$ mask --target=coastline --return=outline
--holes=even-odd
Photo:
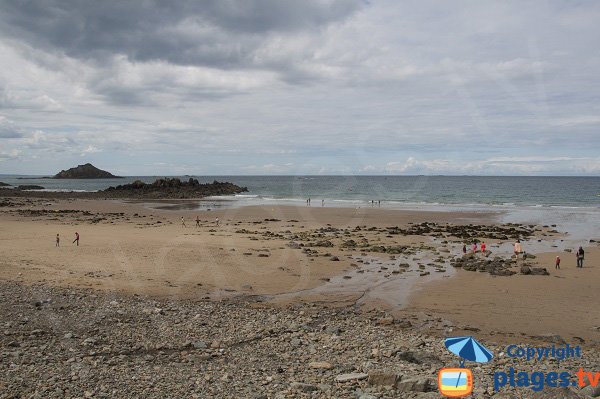
[[[250,206],[209,211],[163,210],[148,207],[147,201],[97,200],[53,200],[51,204],[45,200],[30,198],[15,207],[4,207],[0,219],[0,254],[4,259],[0,274],[1,279],[54,286],[91,288],[103,291],[177,299],[253,297],[261,302],[280,306],[306,301],[335,306],[353,306],[365,309],[383,309],[397,315],[435,313],[461,325],[478,329],[484,334],[499,332],[507,336],[516,334],[541,335],[555,333],[595,341],[600,333],[590,324],[600,318],[586,317],[570,310],[583,301],[596,301],[591,294],[592,287],[573,274],[567,261],[559,276],[549,268],[551,259],[572,243],[565,234],[548,233],[552,228],[540,229],[530,245],[538,257],[532,265],[546,267],[553,275],[496,277],[453,269],[448,260],[459,255],[463,240],[453,237],[446,239],[429,235],[388,235],[384,231],[391,226],[410,227],[424,222],[462,226],[474,225],[491,226],[507,216],[501,212],[475,212],[407,211],[372,208],[303,207],[280,205]],[[371,245],[405,246],[407,254],[394,255],[338,246],[350,237],[355,240],[362,236]],[[330,247],[290,247],[290,242],[298,241],[298,234],[329,235],[336,244]],[[82,245],[78,248],[65,241],[66,248],[54,248],[53,238],[57,231],[72,235],[76,229],[82,236]],[[535,317],[536,311],[555,314],[557,320],[568,319],[568,330],[552,320],[538,327],[524,322]],[[514,304],[532,294],[546,306],[524,306],[518,318],[511,314]],[[496,255],[510,256],[511,240],[490,240],[488,245]],[[590,244],[588,265],[598,264],[597,244]],[[597,277],[596,268],[580,270],[592,279]],[[201,228],[193,227],[196,215],[201,218]],[[187,220],[187,229],[180,226],[181,216]],[[218,217],[221,224],[217,227],[213,221]],[[451,297],[455,302],[444,302]]]

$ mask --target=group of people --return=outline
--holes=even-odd
[[[311,198],[308,198],[306,201],[306,205],[309,206],[311,206]],[[321,203],[321,204],[323,208],[325,204],[325,200],[323,199],[322,198]]]
[[[579,268],[583,268],[583,264],[585,253],[584,249],[580,246],[577,251],[576,254],[576,267]],[[555,269],[560,269],[560,265],[561,261],[560,256],[556,256],[555,265]]]
[[[481,243],[479,246],[477,242],[474,242],[472,245],[472,252],[475,253],[480,249],[481,252],[484,253],[486,252],[486,246],[485,242],[481,242]],[[463,254],[466,254],[467,252],[467,247],[465,243],[462,248]]]
[[[519,239],[513,244],[515,259],[518,259],[521,254],[525,260],[527,255],[523,249]],[[577,268],[583,268],[583,264],[585,253],[584,249],[580,246],[576,252]],[[560,269],[560,265],[561,261],[560,256],[556,256],[555,267],[556,269]],[[472,253],[478,252],[478,243],[475,241],[472,245]],[[486,250],[486,246],[485,242],[481,242],[480,246],[480,250],[483,254]],[[467,253],[467,245],[463,244],[462,252],[465,254]]]
[[[79,245],[80,236],[78,232],[75,232],[75,239],[73,240],[73,244],[77,243],[76,244],[78,247]],[[60,247],[60,235],[58,232],[56,235],[56,240],[55,245],[56,247]]]
[[[195,227],[201,227],[200,224],[200,219],[197,215],[195,220],[196,224]],[[185,223],[185,219],[182,215],[181,220],[181,224],[183,228],[187,227]],[[216,217],[214,222],[217,227],[219,226],[220,222],[219,218],[217,217]]]

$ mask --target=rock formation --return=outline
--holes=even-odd
[[[171,198],[175,199],[194,198],[198,198],[217,195],[231,195],[248,191],[246,187],[240,187],[231,183],[214,181],[208,184],[200,184],[197,179],[189,178],[189,181],[182,181],[177,178],[161,178],[152,183],[145,183],[139,180],[132,183],[109,188],[101,192],[109,197],[130,198]]]
[[[63,170],[57,174],[52,178],[57,179],[94,179],[115,178],[119,178],[119,176],[115,176],[108,172],[97,168],[90,163],[86,163],[86,164],[71,168],[67,170]]]

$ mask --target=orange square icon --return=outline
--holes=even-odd
[[[471,394],[473,389],[473,377],[470,369],[460,368],[444,368],[439,371],[438,376],[438,386],[441,394],[447,397],[455,398],[467,396]]]

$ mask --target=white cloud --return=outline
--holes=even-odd
[[[4,157],[3,170],[44,173],[57,162],[79,162],[81,157],[106,157],[121,169],[120,174],[153,174],[159,162],[162,173],[206,171],[229,173],[425,173],[445,174],[576,173],[594,174],[600,146],[600,88],[594,83],[600,63],[596,53],[600,5],[587,2],[567,5],[548,2],[459,3],[336,0],[295,2],[232,1],[226,3],[210,0],[199,7],[194,1],[163,8],[151,1],[135,7],[123,2],[106,2],[102,12],[114,18],[100,18],[94,2],[84,1],[69,9],[53,3],[40,4],[40,13],[29,12],[28,3],[0,5],[0,151],[31,161],[26,163]],[[98,21],[94,32],[85,24],[80,21]]]

